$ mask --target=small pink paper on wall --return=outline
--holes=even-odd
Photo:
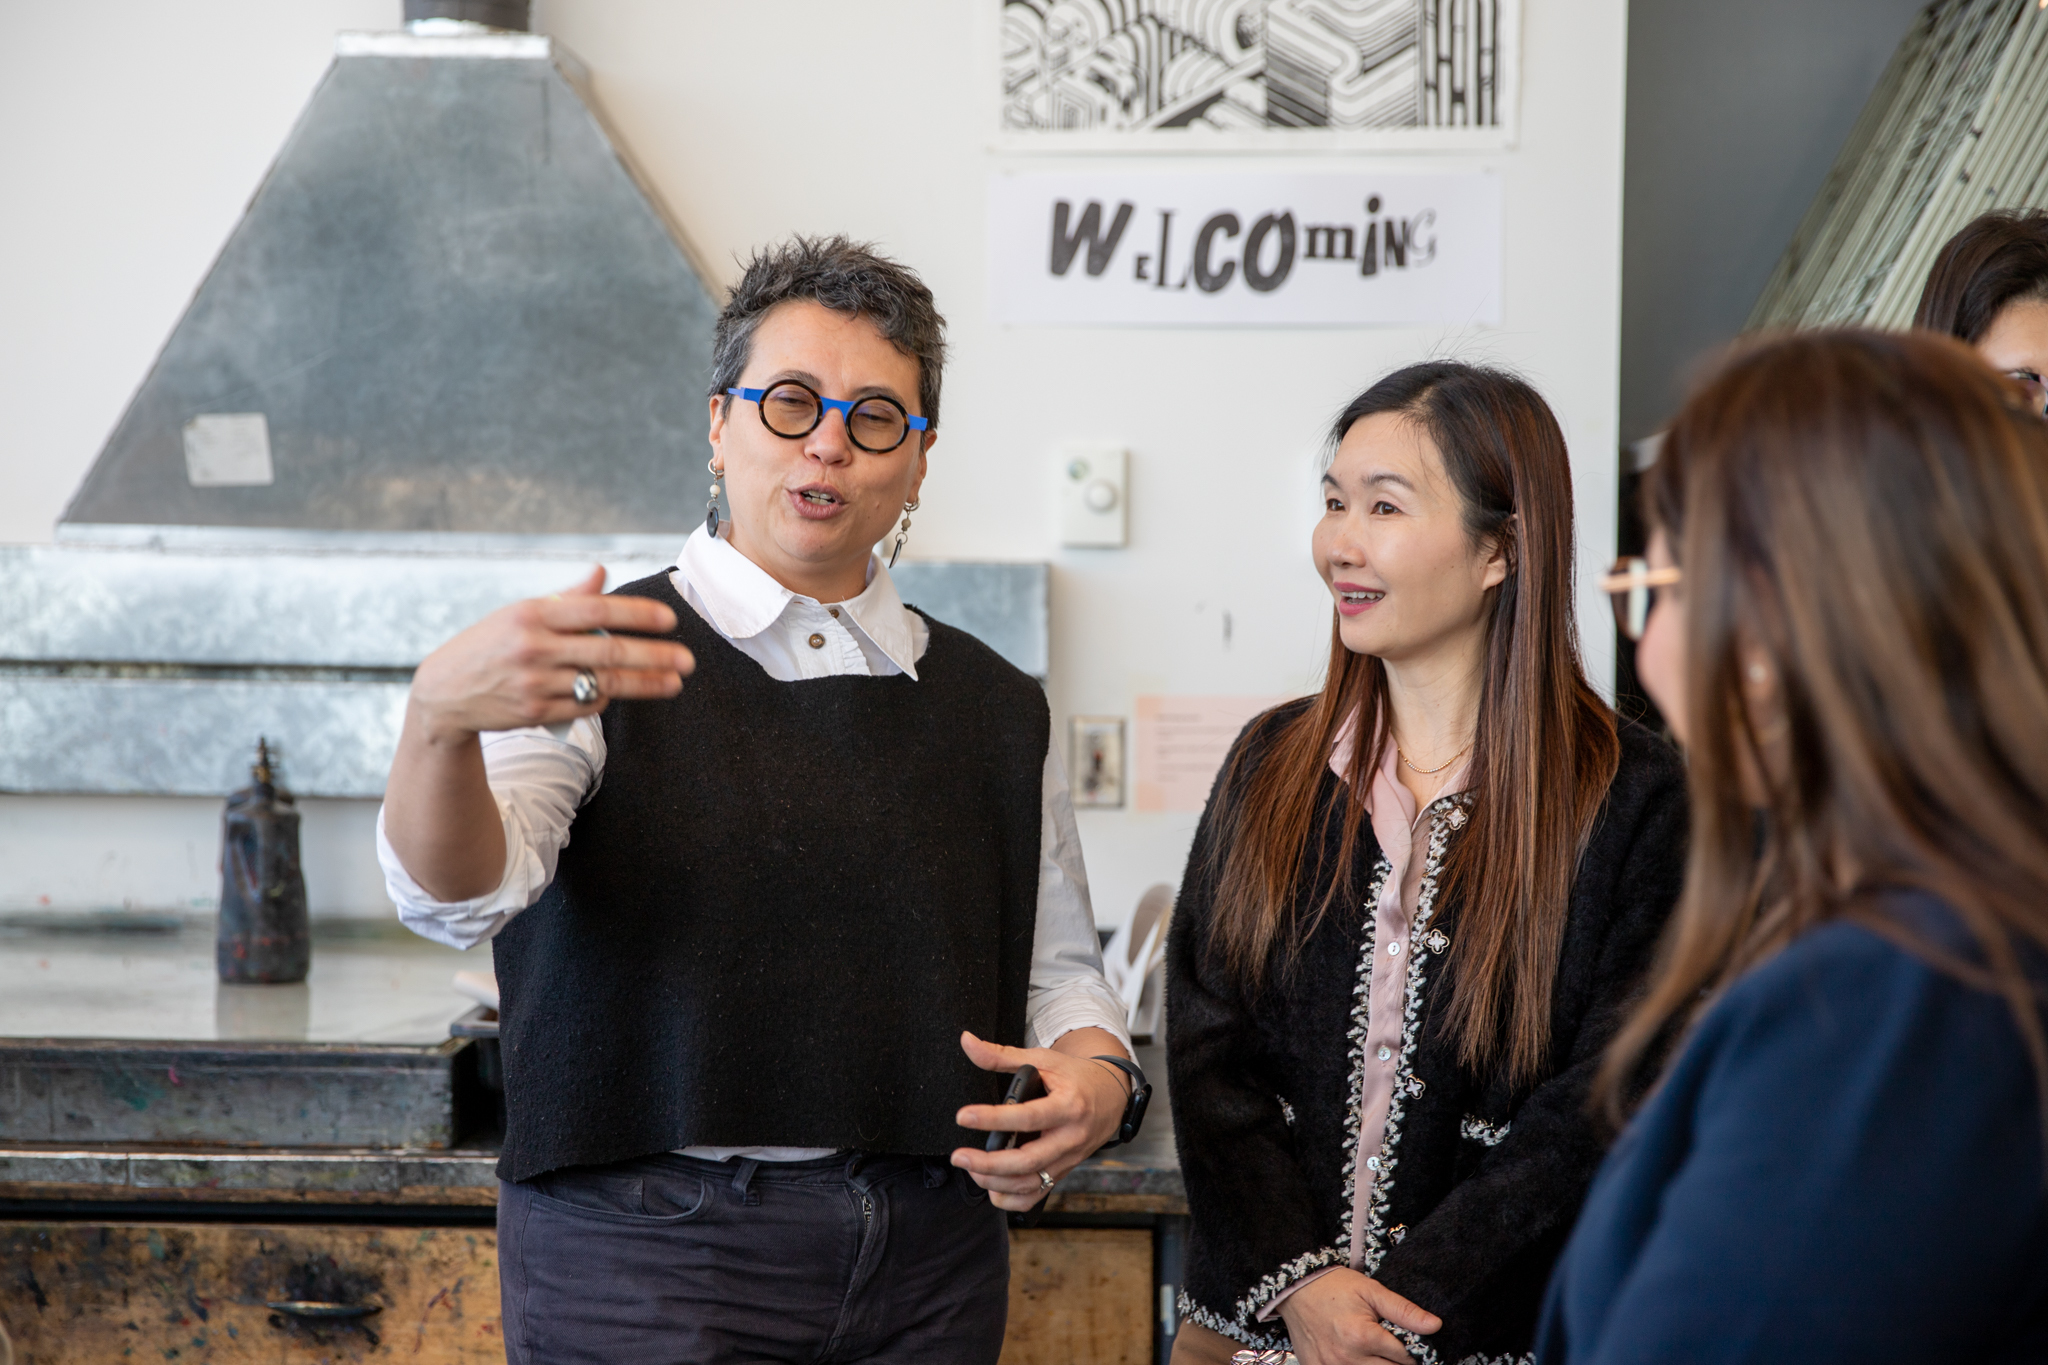
[[[1238,734],[1252,718],[1285,699],[1273,696],[1152,696],[1136,697],[1136,777],[1133,806],[1140,812],[1198,812],[1203,809],[1213,781]]]

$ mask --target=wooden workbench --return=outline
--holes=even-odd
[[[494,1231],[496,1141],[460,1103],[475,1060],[447,1046],[447,1023],[464,1008],[444,987],[457,955],[386,935],[316,949],[315,981],[284,1010],[297,1042],[234,1034],[246,1026],[195,966],[211,947],[183,936],[113,945],[31,939],[0,938],[0,1063],[0,1316],[21,1365],[93,1365],[122,1358],[232,1365],[242,1362],[503,1362]],[[1159,1088],[1142,1138],[1071,1171],[1036,1222],[1012,1227],[1011,1325],[1003,1365],[1138,1365],[1166,1358],[1161,1306],[1176,1292],[1186,1214],[1157,1048],[1140,1049],[1140,1061]],[[424,1145],[309,1145],[308,1136],[354,1132],[362,1107],[335,1098],[342,1084],[382,1106],[394,1131],[428,1135]],[[76,981],[44,979],[56,1009],[34,1013],[35,985],[66,962]],[[358,1316],[309,1317],[272,1304],[340,1304]],[[109,988],[107,952],[125,961],[132,989]],[[128,1037],[93,1040],[75,1034],[107,1020]],[[452,1079],[439,1091],[421,1082],[439,1065]],[[205,1141],[210,1125],[231,1130],[237,1142]],[[32,1027],[58,1019],[73,1037]],[[321,967],[337,985],[323,998]]]

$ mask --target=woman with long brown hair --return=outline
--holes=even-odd
[[[2048,302],[2048,213],[2037,210],[2000,210],[1981,215],[1959,230],[1942,248],[1926,282],[1914,318],[1914,326],[1953,336],[1973,346],[1989,365],[2025,388],[2037,413],[2048,404]]]
[[[1645,489],[1651,556],[1612,583],[1633,601],[1640,676],[1687,747],[1692,798],[1691,865],[1656,984],[1618,1038],[1601,1080],[1612,1105],[1646,1072],[1659,1041],[1683,1030],[1686,1041],[1602,1168],[1554,1283],[1542,1338],[1544,1361],[2037,1362],[2048,1359],[2048,1184],[2042,1119],[2048,1091],[2048,529],[2048,429],[1961,344],[1929,335],[1837,331],[1767,339],[1729,359],[1679,413]]]
[[[1398,370],[1352,401],[1335,424],[1312,553],[1334,602],[1330,665],[1323,690],[1257,718],[1235,744],[1197,831],[1170,934],[1168,1028],[1172,1107],[1192,1222],[1175,1362],[1227,1358],[1232,1346],[1290,1347],[1304,1362],[1512,1360],[1529,1349],[1543,1286],[1601,1151],[1585,1102],[1592,1071],[1642,977],[1680,884],[1685,823],[1682,770],[1662,741],[1617,720],[1584,679],[1574,626],[1572,489],[1567,447],[1551,410],[1528,383],[1497,370],[1439,361]]]

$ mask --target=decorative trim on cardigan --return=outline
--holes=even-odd
[[[1230,1319],[1196,1302],[1182,1289],[1177,1302],[1181,1317],[1254,1348],[1273,1349],[1288,1345],[1286,1335],[1257,1332],[1258,1313],[1296,1282],[1322,1269],[1350,1264],[1356,1193],[1360,1170],[1358,1141],[1362,1118],[1367,1035],[1370,1023],[1370,989],[1376,950],[1376,908],[1393,868],[1383,853],[1376,865],[1366,901],[1368,909],[1356,975],[1350,1030],[1347,1037],[1350,1071],[1341,1244],[1303,1254],[1261,1279],[1235,1306]],[[1413,951],[1428,931],[1437,896],[1444,855],[1452,836],[1468,822],[1469,793],[1441,797],[1424,809],[1431,823],[1416,913],[1410,929],[1402,1046],[1369,1209],[1363,1271],[1369,1275],[1378,1267],[1390,1238],[1385,1221],[1406,1097],[1422,1094],[1423,1082],[1411,1074],[1420,1034],[1421,1004],[1427,979],[1423,968],[1431,953]],[[1287,1123],[1295,1120],[1289,1101],[1276,1095]],[[1422,1339],[1403,1332],[1413,1352]],[[1432,1351],[1427,1365],[1441,1365]]]
[[[1440,1354],[1420,1335],[1383,1320],[1381,1325],[1403,1341],[1417,1365],[1445,1365]],[[1454,1365],[1535,1365],[1535,1354],[1487,1356],[1475,1353],[1459,1359]]]
[[[1493,1125],[1473,1116],[1467,1115],[1461,1121],[1459,1134],[1466,1139],[1476,1141],[1489,1148],[1497,1146],[1509,1136],[1511,1122]]]
[[[1266,1276],[1235,1304],[1236,1321],[1247,1324],[1259,1320],[1259,1314],[1273,1299],[1305,1277],[1319,1270],[1347,1264],[1349,1259],[1349,1247],[1331,1246],[1303,1254]]]
[[[1284,1332],[1278,1334],[1258,1332],[1239,1322],[1234,1322],[1195,1302],[1183,1288],[1178,1295],[1176,1307],[1178,1317],[1185,1321],[1190,1321],[1226,1337],[1258,1349],[1286,1348],[1290,1343]]]
[[[1427,978],[1424,967],[1432,955],[1411,951],[1429,929],[1438,893],[1445,852],[1453,835],[1469,822],[1465,808],[1473,802],[1471,794],[1461,793],[1433,801],[1425,811],[1431,822],[1416,911],[1410,927],[1402,1042],[1376,1175],[1370,1193],[1359,1267],[1366,1275],[1375,1274],[1388,1249],[1387,1219],[1407,1096],[1421,1093],[1421,1082],[1413,1075]],[[1353,1096],[1347,1150],[1344,1226],[1354,1244],[1359,1240],[1351,1225],[1359,1175],[1358,1130],[1361,1121],[1365,1036],[1364,1011],[1372,965],[1373,934],[1369,925],[1361,965],[1352,1036]]]
[[[1351,1025],[1347,1038],[1350,1075],[1344,1148],[1341,1223],[1342,1241],[1347,1247],[1354,1242],[1353,1223],[1359,1160],[1357,1150],[1364,1106],[1363,1094],[1366,1042],[1369,1029],[1370,990],[1376,954],[1376,906],[1393,869],[1384,854],[1377,863],[1366,901],[1367,912],[1355,981]]]

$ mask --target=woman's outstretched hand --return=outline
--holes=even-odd
[[[561,722],[600,711],[609,699],[673,697],[695,664],[689,650],[676,642],[597,633],[661,634],[675,629],[675,613],[665,605],[644,597],[603,595],[605,572],[600,566],[580,583],[552,597],[523,600],[493,612],[437,648],[416,670],[409,699],[409,721],[418,724],[428,742],[445,742],[482,732]],[[600,697],[591,703],[578,703],[571,693],[579,669],[595,674]]]
[[[1020,1212],[1031,1209],[1048,1195],[1037,1173],[1044,1171],[1057,1180],[1108,1142],[1119,1129],[1129,1093],[1129,1078],[1118,1069],[1092,1058],[1096,1055],[1125,1055],[1122,1045],[1104,1029],[1078,1029],[1063,1035],[1052,1049],[1021,1049],[986,1042],[963,1031],[962,1049],[978,1068],[1010,1074],[1026,1063],[1037,1068],[1047,1088],[1046,1097],[1017,1105],[969,1105],[960,1110],[956,1120],[960,1126],[981,1131],[1039,1132],[1039,1138],[1005,1151],[991,1152],[966,1146],[953,1151],[951,1164],[967,1171],[1001,1209]]]
[[[1364,1362],[1389,1361],[1411,1365],[1412,1359],[1401,1340],[1381,1326],[1382,1319],[1423,1335],[1439,1330],[1441,1319],[1357,1271],[1339,1267],[1302,1286],[1281,1303],[1279,1313],[1287,1325],[1292,1347],[1303,1365],[1360,1365]]]
[[[672,641],[592,634],[596,631],[660,634],[676,628],[675,613],[666,605],[641,597],[602,595],[605,572],[600,566],[579,584],[554,597],[519,601],[485,617],[428,655],[415,672],[385,797],[384,829],[404,868],[428,894],[443,902],[473,899],[499,884],[505,873],[506,844],[499,810],[488,784],[478,733],[562,722],[601,711],[611,699],[674,697],[695,663],[688,649]],[[588,669],[596,678],[599,695],[589,703],[578,702],[573,694],[578,671]]]

